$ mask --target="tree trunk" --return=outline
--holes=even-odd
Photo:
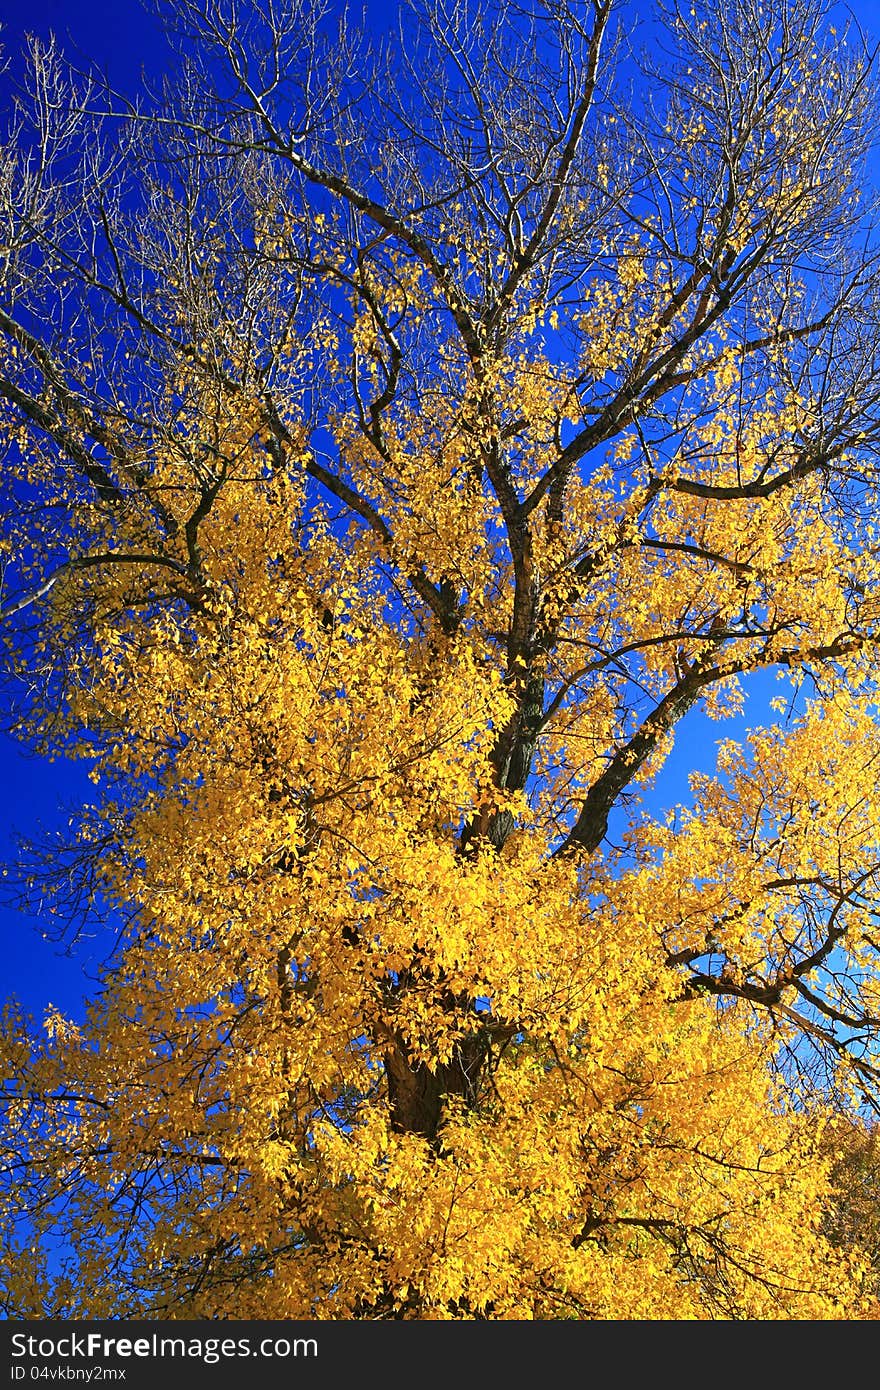
[[[446,1096],[461,1096],[470,1108],[476,1103],[479,1079],[486,1053],[485,1040],[481,1034],[470,1035],[457,1044],[450,1060],[431,1069],[422,1062],[413,1063],[400,1037],[394,1034],[385,1054],[385,1061],[393,1128],[399,1132],[418,1134],[435,1141]]]

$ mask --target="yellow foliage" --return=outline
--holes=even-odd
[[[10,660],[29,681],[31,736],[90,758],[97,792],[77,831],[77,864],[126,925],[86,1019],[27,1022],[10,1006],[1,1036],[11,1180],[0,1184],[0,1223],[10,1316],[305,1319],[855,1319],[876,1317],[876,1252],[838,1223],[842,1160],[828,1136],[875,1097],[880,984],[875,916],[880,854],[875,656],[880,589],[876,480],[869,464],[878,392],[847,290],[825,314],[809,304],[828,259],[815,240],[853,227],[848,151],[861,129],[863,69],[829,49],[806,81],[810,24],[782,32],[758,4],[738,0],[728,16],[669,20],[691,78],[672,78],[649,157],[583,76],[599,61],[606,6],[547,48],[571,66],[542,93],[548,131],[570,91],[557,175],[528,143],[533,97],[497,69],[499,129],[469,174],[424,137],[422,173],[395,123],[387,128],[389,176],[360,168],[352,132],[311,157],[325,115],[282,137],[244,79],[217,129],[261,131],[248,159],[209,162],[187,195],[155,185],[137,259],[155,304],[137,316],[143,378],[116,382],[96,331],[91,376],[2,310],[0,330],[19,352],[0,381],[3,426],[27,504],[11,530]],[[756,672],[789,674],[778,722],[720,743],[715,767],[693,740],[698,708],[718,721],[740,716]],[[663,800],[662,771],[684,750],[692,770],[688,805]],[[113,281],[113,312],[132,307]]]

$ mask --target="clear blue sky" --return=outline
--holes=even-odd
[[[148,74],[160,72],[168,57],[157,20],[136,0],[4,0],[0,8],[3,28],[2,41],[8,54],[15,53],[26,30],[43,36],[53,29],[70,56],[85,56],[100,65],[119,88],[133,89],[142,67]],[[69,954],[41,938],[45,923],[0,906],[0,947],[5,968],[0,994],[15,993],[32,1011],[39,1012],[50,1002],[78,1015],[84,995],[90,994],[95,971],[110,942],[106,933],[74,943]],[[14,831],[32,834],[41,823],[50,828],[65,824],[69,808],[92,791],[82,767],[48,762],[27,755],[11,740],[0,733],[0,861],[12,857]],[[686,796],[685,774],[695,763],[710,764],[712,740],[741,732],[744,723],[759,721],[767,681],[749,702],[744,721],[718,727],[692,715],[681,732],[669,776],[664,779],[666,798]],[[864,30],[880,39],[880,0],[852,0],[850,10]],[[392,20],[396,0],[372,0],[367,9],[380,23]],[[0,108],[6,107],[5,77],[0,74]],[[874,180],[880,185],[880,155]],[[359,13],[360,3],[350,7]]]

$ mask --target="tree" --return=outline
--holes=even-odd
[[[877,1099],[877,709],[878,258],[861,181],[874,100],[868,51],[809,0],[666,9],[642,72],[607,1],[413,6],[397,45],[385,49],[309,4],[175,0],[171,19],[186,42],[176,84],[131,102],[35,46],[30,95],[16,107],[3,164],[2,418],[8,441],[5,630],[19,726],[39,745],[91,757],[99,793],[63,854],[44,866],[63,906],[110,904],[125,923],[87,1020],[29,1024],[11,1004],[4,1030],[6,1312],[14,1316],[421,1318],[857,1318],[871,1314],[870,1251],[832,1236],[836,1152],[826,1136]],[[764,728],[722,743],[714,772],[694,745],[691,805],[663,803],[661,773],[676,738],[692,738],[695,718],[735,714],[756,672],[789,674]]]

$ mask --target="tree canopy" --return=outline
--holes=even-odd
[[[880,805],[876,651],[880,597],[880,269],[863,164],[877,109],[869,48],[812,0],[669,4],[654,20],[647,58],[629,41],[636,9],[604,0],[416,0],[383,43],[308,0],[176,0],[160,7],[180,42],[180,69],[161,90],[121,94],[35,43],[26,87],[10,109],[0,168],[0,424],[5,442],[2,626],[12,724],[36,746],[89,758],[97,791],[68,844],[32,869],[41,892],[74,917],[109,905],[120,933],[85,1021],[5,1012],[1,1216],[6,1316],[393,1319],[863,1318],[876,1315],[875,1241],[840,1188],[874,1143],[861,1121],[878,1107]],[[763,725],[738,741],[721,736],[758,674],[784,677]],[[694,765],[686,804],[663,797],[663,768],[677,739]],[[706,713],[720,723],[716,766],[692,731]]]

